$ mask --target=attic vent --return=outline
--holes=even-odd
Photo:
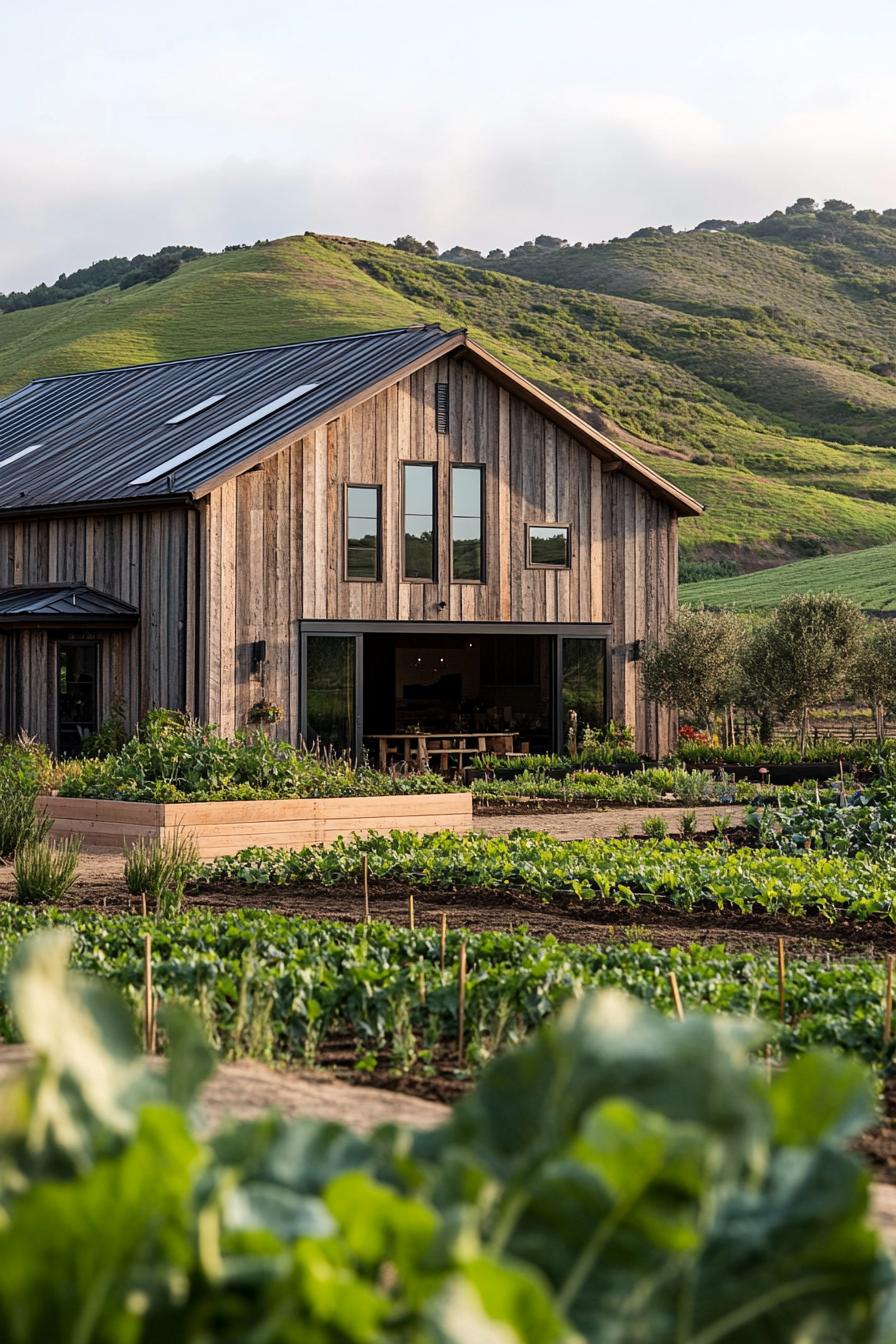
[[[237,421],[206,438],[197,444],[149,470],[131,481],[130,485],[141,485],[150,483],[165,475],[170,474],[175,468],[207,451],[303,396],[318,386],[317,382],[298,386],[251,412]]]
[[[436,384],[436,433],[446,435],[449,431],[449,384],[441,382]]]

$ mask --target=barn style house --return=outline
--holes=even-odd
[[[38,380],[0,401],[0,730],[10,737],[23,728],[62,754],[76,754],[105,717],[117,710],[131,727],[151,706],[182,708],[231,732],[261,718],[277,736],[417,763],[426,749],[451,769],[474,747],[543,752],[564,743],[573,710],[580,729],[612,719],[632,726],[641,752],[656,757],[670,747],[671,717],[644,699],[636,666],[642,642],[659,638],[677,602],[677,517],[701,512],[698,504],[486,352],[464,333],[430,325]]]

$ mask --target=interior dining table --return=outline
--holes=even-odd
[[[366,735],[365,741],[375,745],[379,769],[386,772],[391,754],[407,765],[417,769],[436,768],[443,772],[448,772],[450,758],[457,758],[458,767],[462,768],[465,758],[490,752],[505,755],[512,751],[516,733],[505,731],[493,732],[475,730],[468,732],[402,732]]]

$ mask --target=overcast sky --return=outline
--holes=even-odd
[[[128,0],[0,0],[4,55],[0,98],[0,290],[23,288],[106,255],[151,251],[166,243],[197,243],[208,248],[312,229],[388,241],[399,233],[485,248],[511,245],[544,231],[587,243],[662,222],[688,228],[706,216],[756,218],[802,194],[845,197],[858,205],[896,206],[896,80],[896,4],[889,0],[754,0],[743,6],[716,0],[461,0],[435,6],[422,0],[261,0],[155,0],[137,5]]]

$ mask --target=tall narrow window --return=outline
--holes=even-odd
[[[379,486],[363,485],[347,485],[345,492],[346,542],[345,557],[345,575],[347,580],[379,580],[381,576],[381,494]]]
[[[483,516],[483,469],[479,466],[453,465],[451,469],[451,513],[452,577],[453,581],[482,582],[484,577]]]
[[[71,757],[79,755],[87,738],[97,731],[99,719],[99,643],[92,641],[67,641],[57,643],[56,673],[57,677],[57,751],[60,756]]]
[[[404,555],[403,578],[413,580],[434,581],[436,577],[436,553],[435,534],[436,512],[436,469],[434,464],[404,463],[403,468],[403,537]]]

